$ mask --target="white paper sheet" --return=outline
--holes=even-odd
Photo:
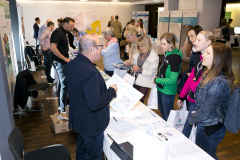
[[[117,97],[110,103],[111,107],[112,107],[118,112],[124,114],[130,110],[141,98],[144,95],[138,91],[128,84],[121,78],[117,75],[115,74],[106,82],[108,88],[110,85],[117,84],[118,91],[117,93]]]

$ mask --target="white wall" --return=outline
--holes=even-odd
[[[198,24],[205,30],[213,31],[219,24],[221,11],[222,0],[197,0],[197,4],[198,16],[197,24]]]
[[[189,10],[196,10],[197,8],[197,0],[179,0],[179,6],[178,10],[181,10],[183,11],[186,10],[184,11]]]
[[[24,23],[26,32],[26,39],[29,43],[30,45],[34,45],[35,47],[35,40],[33,37],[33,25],[35,22],[35,17],[39,17],[41,21],[40,25],[38,26],[42,26],[45,23],[47,19],[51,19],[55,24],[56,27],[57,25],[57,19],[61,17],[65,17],[66,16],[65,12],[68,11],[74,11],[72,12],[80,11],[78,12],[95,11],[100,12],[101,25],[102,29],[102,30],[106,28],[111,15],[119,15],[119,20],[122,24],[124,28],[126,23],[132,19],[132,11],[144,11],[145,9],[145,5],[132,5],[129,3],[105,3],[99,2],[101,3],[75,2],[65,2],[61,1],[53,2],[50,1],[46,2],[42,1],[40,2],[34,1],[36,2],[30,2],[26,1],[24,2],[19,2],[19,3],[23,8]]]
[[[197,24],[201,26],[204,30],[208,30],[213,31],[219,24],[221,10],[222,0],[179,0],[179,10],[197,10],[198,12]]]
[[[165,11],[178,10],[179,4],[179,0],[165,0],[164,3],[164,9]]]

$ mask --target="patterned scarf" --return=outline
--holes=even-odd
[[[118,39],[114,37],[112,37],[108,43],[107,42],[106,47],[108,47],[108,45],[112,44],[110,43],[118,42]]]

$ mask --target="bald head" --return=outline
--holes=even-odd
[[[87,57],[91,62],[94,62],[100,59],[101,52],[102,46],[100,41],[96,36],[92,35],[86,35],[82,36],[79,42],[79,52],[83,55]]]
[[[82,54],[87,55],[91,50],[91,48],[97,45],[97,41],[98,39],[97,37],[93,35],[89,35],[87,34],[88,35],[83,35],[80,40],[79,43],[79,52]]]

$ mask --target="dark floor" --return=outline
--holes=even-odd
[[[50,115],[54,114],[57,110],[58,105],[57,100],[53,98],[50,102],[44,102],[44,112],[23,112],[22,114],[14,115],[15,123],[16,127],[18,127],[22,133],[24,138],[25,148],[25,153],[29,152],[42,147],[53,144],[62,144],[66,145],[70,152],[73,160],[75,159],[76,143],[76,137],[74,133],[70,131],[65,133],[55,134],[51,122]],[[217,151],[217,154],[220,160],[240,160],[240,135],[235,134],[227,133],[224,139],[220,144]],[[46,97],[56,97],[56,86],[50,86],[48,90],[44,92],[39,92],[39,98],[35,99],[33,98],[28,100],[28,106],[36,107],[40,106],[39,100],[45,100]],[[234,73],[236,77],[235,83],[240,83],[240,49],[234,47],[233,52],[233,67]],[[47,81],[41,77],[43,72],[37,72],[33,74],[38,82]],[[102,59],[96,63],[99,68],[103,69]],[[186,68],[188,63],[183,62],[182,66],[184,71]],[[176,101],[178,97],[176,96],[175,105],[176,109]],[[156,111],[158,114],[160,112]]]

